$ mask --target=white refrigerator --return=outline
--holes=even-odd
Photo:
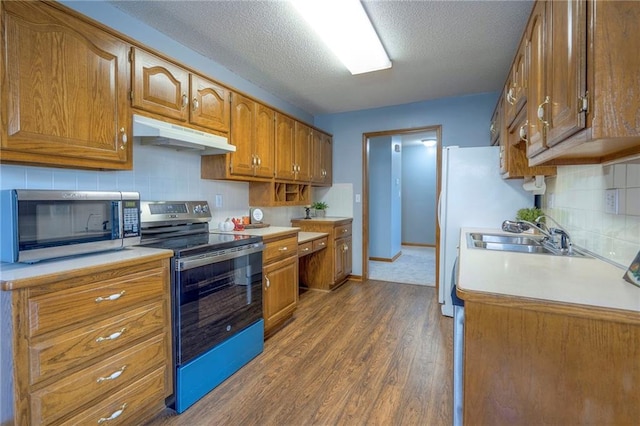
[[[452,271],[457,255],[461,227],[473,227],[500,228],[503,221],[507,219],[513,220],[519,208],[534,206],[534,195],[522,188],[523,179],[503,180],[500,175],[499,158],[499,147],[495,146],[461,148],[457,147],[444,147],[442,154],[442,183],[438,203],[438,221],[440,229],[439,254],[439,300],[443,316],[454,316],[451,295],[451,285]]]

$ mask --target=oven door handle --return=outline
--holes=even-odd
[[[176,270],[181,271],[203,266],[244,256],[263,251],[264,246],[262,242],[239,247],[235,250],[227,252],[226,250],[219,252],[216,251],[195,256],[187,257],[183,259],[178,259],[176,266]]]

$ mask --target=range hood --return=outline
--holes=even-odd
[[[178,150],[189,150],[197,152],[203,155],[223,154],[236,151],[236,147],[228,143],[228,139],[225,137],[200,131],[166,122],[139,115],[133,114],[133,138],[139,138],[143,145],[152,145],[169,147]]]

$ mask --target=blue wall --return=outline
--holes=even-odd
[[[333,183],[352,183],[354,194],[358,195],[362,194],[362,173],[363,133],[424,127],[442,125],[442,146],[483,146],[490,145],[488,127],[498,96],[497,92],[442,99],[359,111],[315,116],[315,125],[333,134]],[[362,275],[362,203],[353,203],[353,275]],[[376,230],[370,229],[370,235]]]
[[[402,158],[402,242],[423,245],[435,245],[437,190],[436,185],[437,167],[437,148],[420,145],[403,147]]]
[[[369,222],[371,228],[376,229],[376,233],[371,233],[369,237],[369,257],[381,259],[391,259],[401,251],[401,196],[400,192],[401,184],[401,152],[394,151],[394,145],[401,142],[395,137],[389,136],[370,138],[370,148],[369,161],[370,167],[376,171],[369,174],[369,186],[370,190],[369,205]]]

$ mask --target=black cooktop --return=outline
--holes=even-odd
[[[235,247],[242,245],[260,242],[263,239],[259,236],[224,233],[202,233],[196,234],[170,237],[158,239],[156,235],[151,241],[148,237],[146,243],[144,235],[140,245],[147,247],[167,249],[173,250],[175,255],[179,257],[192,255]]]

